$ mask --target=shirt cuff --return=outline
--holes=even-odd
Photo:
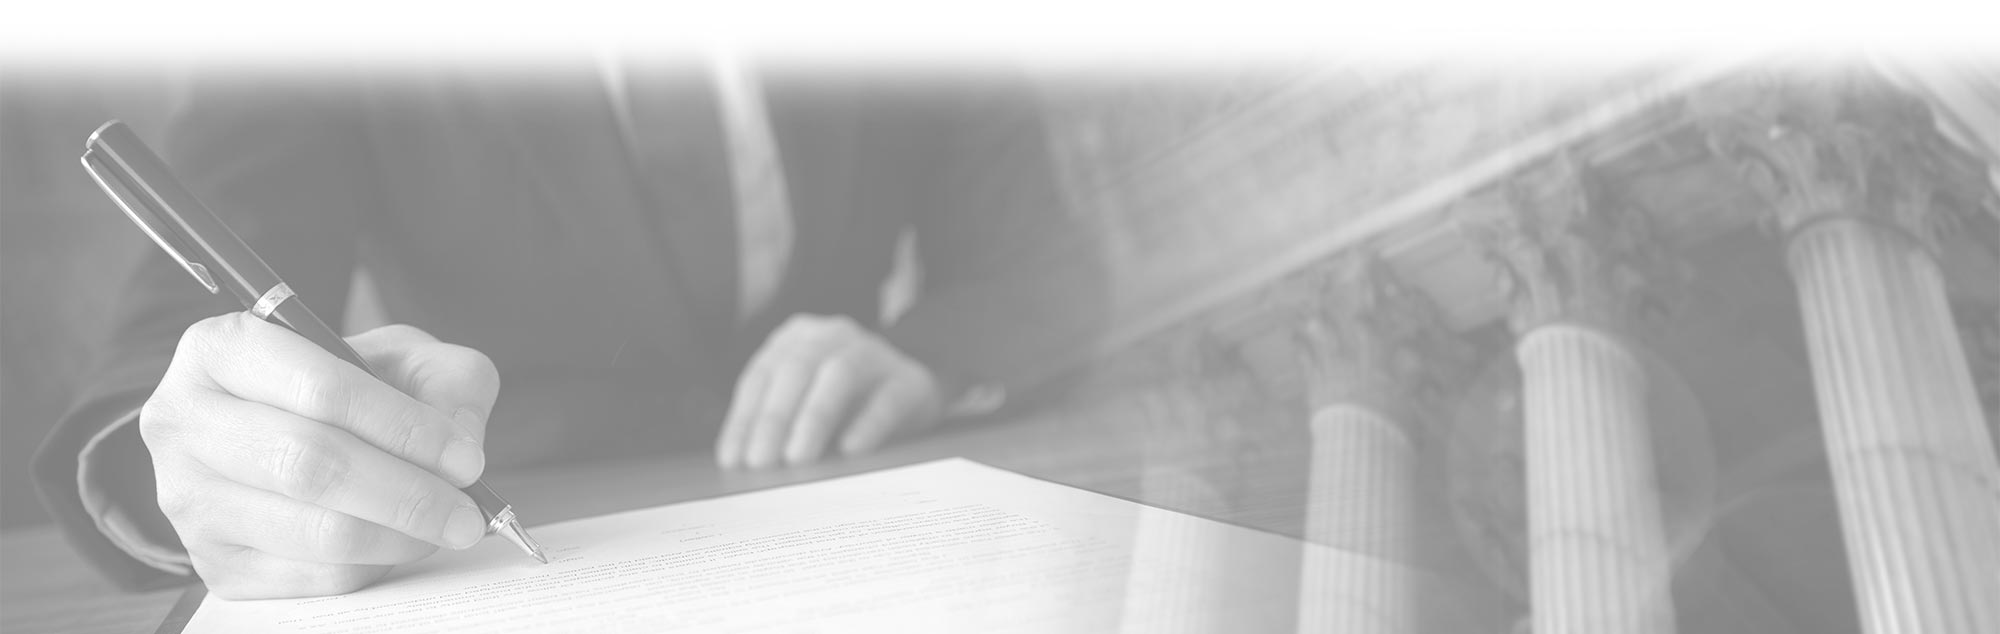
[[[82,505],[99,530],[110,542],[128,555],[150,567],[176,575],[190,575],[194,572],[188,554],[168,537],[174,534],[164,516],[138,510],[152,507],[120,499],[151,492],[127,492],[119,496],[118,482],[150,481],[150,478],[135,478],[128,475],[132,469],[151,469],[149,457],[135,429],[129,429],[139,418],[139,410],[134,410],[99,431],[85,443],[78,459],[77,483]]]

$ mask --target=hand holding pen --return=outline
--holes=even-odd
[[[469,348],[443,343],[411,326],[389,326],[343,340],[312,312],[267,266],[167,173],[163,164],[123,125],[112,121],[90,136],[84,166],[119,206],[208,292],[229,291],[249,310],[205,319],[186,331],[160,384],[141,410],[138,424],[154,461],[159,503],[212,594],[227,598],[259,598],[338,594],[363,587],[397,565],[423,558],[439,547],[468,548],[488,532],[498,532],[538,559],[547,561],[514,517],[513,509],[480,482],[485,424],[498,390],[498,375],[489,358]]]

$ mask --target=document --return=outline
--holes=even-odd
[[[325,634],[396,632],[700,632],[835,631],[1070,632],[1159,631],[1159,621],[1228,624],[1228,631],[1282,631],[1292,624],[1300,544],[1288,538],[1176,513],[1028,477],[958,458],[810,483],[535,527],[552,560],[547,566],[528,561],[503,540],[489,540],[466,551],[443,551],[352,594],[307,599],[236,601],[207,597],[184,632],[290,632]],[[1191,603],[1188,587],[1213,589]]]

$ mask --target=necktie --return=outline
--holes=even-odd
[[[750,320],[768,306],[781,284],[793,248],[794,228],[783,170],[761,87],[733,57],[715,57],[709,73],[714,89],[706,92],[713,96],[728,160],[730,185],[735,203],[733,218],[737,247],[736,319],[739,324]],[[659,123],[638,118],[661,115],[671,107],[634,108],[634,101],[671,99],[666,96],[649,94],[660,86],[637,84],[630,76],[631,69],[613,54],[597,58],[622,133],[629,139],[638,139]],[[640,146],[672,150],[657,140]],[[654,129],[654,133],[677,137],[675,131]]]
[[[718,57],[715,64],[716,96],[729,151],[732,181],[737,203],[736,217],[739,252],[739,319],[748,320],[766,308],[782,283],[794,241],[793,222],[783,170],[761,87],[735,59]]]

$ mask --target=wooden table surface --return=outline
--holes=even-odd
[[[986,421],[937,432],[869,455],[798,468],[760,472],[723,472],[704,454],[489,474],[487,481],[507,494],[531,525],[821,479],[945,457],[962,456],[1021,473],[1121,497],[1142,500],[1276,532],[1297,535],[1302,521],[1305,463],[1304,442],[1268,442],[1258,452],[1175,451],[1130,403],[1114,399],[1027,418]],[[143,593],[121,593],[97,577],[67,545],[53,526],[39,526],[0,534],[0,633],[151,633],[182,591],[174,589]],[[1145,478],[1164,471],[1216,478],[1229,495],[1227,505],[1177,504],[1177,500],[1144,499]]]

